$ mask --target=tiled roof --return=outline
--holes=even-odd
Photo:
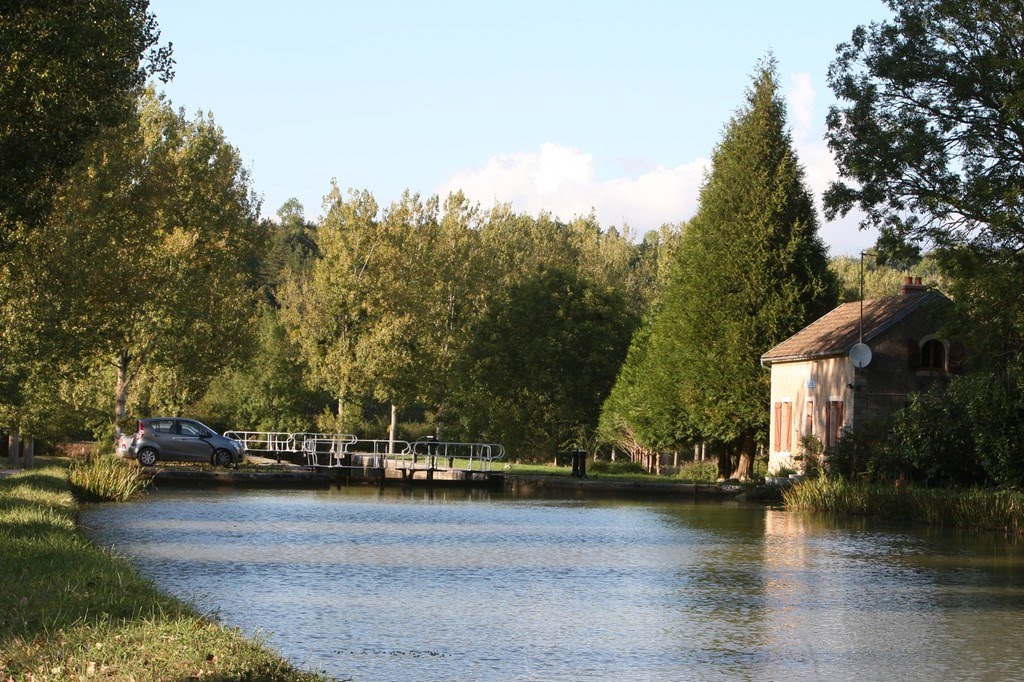
[[[763,365],[781,361],[795,361],[846,354],[859,339],[860,329],[861,301],[842,304],[773,348],[761,357]],[[863,320],[864,340],[869,341],[907,316],[926,302],[943,297],[938,292],[928,291],[863,301]]]

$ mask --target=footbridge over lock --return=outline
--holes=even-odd
[[[503,481],[505,452],[503,445],[489,443],[442,441],[427,437],[415,441],[380,439],[361,439],[352,434],[227,431],[224,435],[241,443],[248,453],[292,462],[314,470],[333,472],[346,482],[366,482],[459,481],[470,483],[493,483]]]

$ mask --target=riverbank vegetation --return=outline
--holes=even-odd
[[[126,501],[144,489],[151,480],[135,462],[130,462],[114,455],[94,455],[72,459],[68,468],[68,479],[78,498],[87,501]]]
[[[44,459],[38,468],[0,479],[0,679],[54,680],[95,678],[118,679],[238,679],[313,680],[325,678],[295,669],[259,643],[217,623],[215,618],[160,592],[127,561],[89,543],[75,526],[79,507],[64,464]]]
[[[949,527],[998,531],[1017,536],[1024,536],[1024,493],[1014,490],[989,490],[977,488],[928,488],[916,485],[898,485],[867,482],[852,482],[840,477],[820,477],[806,480],[783,491],[783,498],[787,508],[793,510],[861,516]]]

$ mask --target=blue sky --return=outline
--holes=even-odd
[[[825,77],[836,48],[856,26],[887,17],[882,0],[790,0],[786,2],[594,2],[330,1],[150,0],[165,40],[174,44],[176,78],[163,89],[176,106],[212,112],[252,172],[255,188],[263,197],[263,215],[273,215],[286,198],[297,197],[314,220],[333,177],[342,188],[369,189],[384,206],[407,189],[427,195],[461,188],[487,208],[498,199],[532,215],[544,209],[564,219],[595,210],[603,227],[627,224],[640,231],[691,218],[706,162],[731,115],[740,106],[759,58],[774,53],[789,106],[789,121],[810,188],[818,195],[836,171],[823,141],[825,113],[832,100]],[[854,217],[822,224],[822,236],[834,254],[855,253],[873,243],[874,235],[857,231]]]

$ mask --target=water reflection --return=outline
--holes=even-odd
[[[780,679],[1015,678],[1023,661],[1015,642],[1024,641],[1024,552],[1000,538],[814,518],[756,506],[510,498],[482,491],[399,491],[353,488],[319,492],[166,492],[134,504],[94,507],[81,517],[95,540],[129,556],[158,583],[248,632],[271,631],[269,643],[295,662],[358,680]]]

